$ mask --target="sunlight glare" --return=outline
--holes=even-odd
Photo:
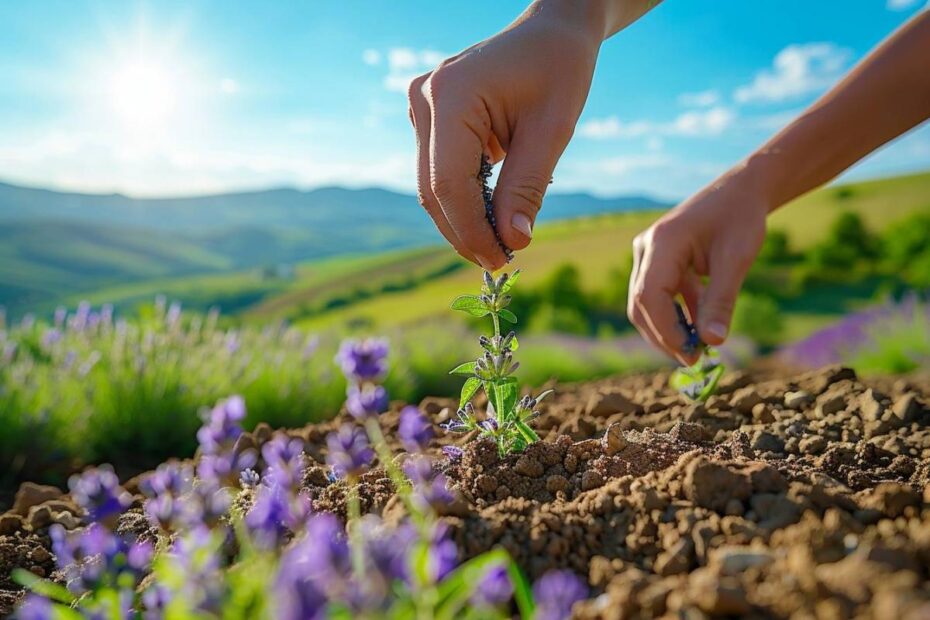
[[[118,68],[113,74],[110,81],[110,99],[115,112],[131,127],[144,130],[159,129],[178,105],[178,82],[175,76],[161,64],[142,60],[129,62]]]

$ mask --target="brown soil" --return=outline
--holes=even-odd
[[[552,567],[570,568],[589,578],[593,598],[574,607],[577,618],[606,618],[739,616],[789,618],[930,618],[930,378],[860,381],[849,369],[829,368],[784,380],[773,372],[731,373],[706,405],[689,405],[667,388],[667,374],[657,373],[558,387],[537,425],[544,440],[518,456],[499,459],[492,444],[471,442],[460,462],[443,465],[461,498],[446,515],[466,558],[503,545],[533,579]],[[55,520],[73,528],[80,511],[52,489],[24,486],[15,510],[0,516],[0,613],[7,613],[19,594],[7,576],[15,566],[52,576],[47,526]],[[314,496],[316,509],[345,513],[345,486],[328,480],[323,465],[326,433],[346,419],[340,419],[287,432],[304,440],[312,460],[303,480]],[[381,468],[362,477],[362,508],[396,518],[403,510]],[[453,401],[429,398],[421,405],[438,423],[449,417]],[[136,507],[120,523],[126,531],[152,535]],[[258,446],[273,434],[263,425],[242,439],[243,447]],[[396,434],[398,406],[380,419],[390,443]],[[455,441],[461,437],[441,436],[433,448]]]

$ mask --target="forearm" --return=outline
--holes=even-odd
[[[827,182],[882,145],[930,118],[930,12],[924,12],[913,19],[871,53],[843,80],[749,158],[741,171],[751,177],[753,185],[766,196],[770,211]]]
[[[610,37],[634,22],[660,3],[663,0],[535,0],[524,15],[524,17],[539,13],[548,12],[557,13],[563,18],[582,25],[598,43]]]

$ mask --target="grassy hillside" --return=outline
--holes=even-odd
[[[331,282],[325,275],[315,284],[275,295],[247,311],[244,316],[255,319],[290,318],[302,326],[314,329],[351,326],[379,329],[392,325],[414,323],[445,315],[448,301],[456,295],[475,288],[475,269],[457,269],[439,277],[431,278],[412,288],[360,297],[354,303],[339,306],[327,311],[309,313],[302,311],[308,301],[324,302],[329,291],[368,284],[375,290],[411,264],[412,256],[402,255],[384,255],[358,264],[359,270],[349,279],[342,273]],[[611,270],[628,262],[632,238],[645,228],[659,215],[658,211],[601,215],[542,225],[537,230],[533,244],[519,254],[513,266],[525,269],[525,284],[530,287],[540,282],[559,264],[574,263],[581,269],[582,285],[591,291],[603,286]],[[769,227],[787,231],[794,248],[803,250],[823,238],[830,225],[841,212],[850,211],[860,214],[871,230],[879,232],[906,215],[918,211],[930,212],[930,173],[824,188],[799,199],[772,216]],[[798,313],[796,322],[789,322],[788,333],[795,336],[806,333],[843,310],[816,313]],[[416,260],[455,261],[455,255],[450,250],[438,249],[426,253]],[[843,290],[843,294],[854,297],[857,292]]]

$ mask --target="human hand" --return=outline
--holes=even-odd
[[[682,350],[686,337],[676,314],[675,297],[680,294],[702,341],[710,345],[720,345],[727,336],[736,299],[744,279],[764,240],[765,219],[770,207],[765,195],[752,180],[750,170],[744,166],[732,171],[666,214],[648,229],[636,237],[633,243],[634,260],[627,311],[633,324],[648,341],[686,365],[694,364],[699,353]],[[706,288],[702,282],[704,276],[708,277]]]
[[[597,4],[555,0],[544,0],[534,3],[515,23],[496,35],[442,62],[436,70],[414,79],[409,88],[410,117],[417,137],[418,197],[440,231],[460,255],[492,272],[507,262],[494,231],[486,219],[478,175],[483,153],[494,163],[505,159],[493,196],[494,212],[499,238],[511,250],[520,250],[530,243],[533,225],[557,162],[572,135],[587,96],[599,47],[606,33],[603,18],[593,7]]]

